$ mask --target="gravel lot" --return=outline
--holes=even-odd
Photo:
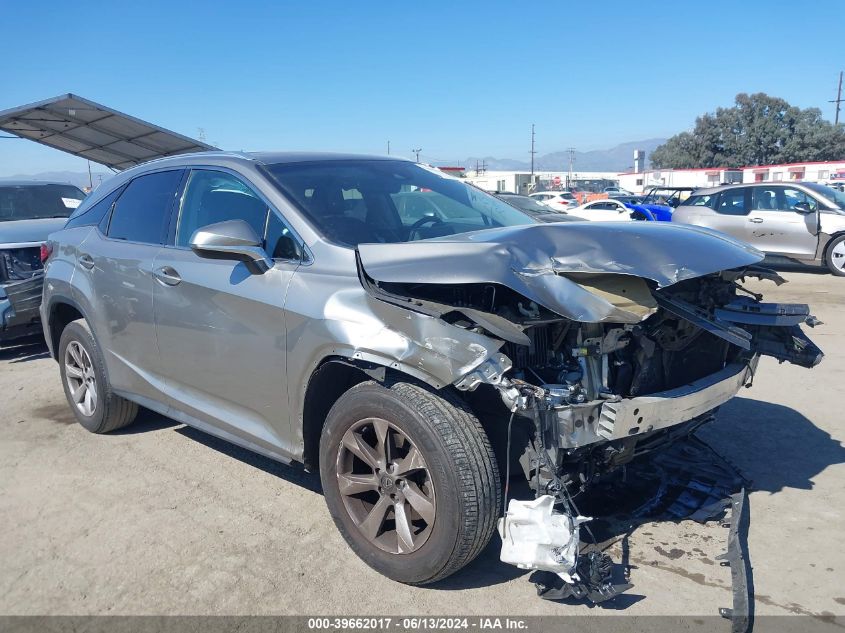
[[[4,397],[0,423],[0,613],[8,614],[519,614],[642,614],[715,615],[718,607],[731,605],[730,572],[713,561],[725,548],[727,530],[715,524],[661,522],[642,525],[629,539],[632,588],[611,610],[538,600],[524,572],[498,562],[498,538],[471,566],[434,588],[412,588],[392,582],[366,567],[341,540],[324,505],[316,476],[266,460],[148,411],[126,432],[96,437],[75,424],[62,392],[57,367],[42,345],[0,350],[0,385]],[[818,368],[809,371],[764,358],[752,388],[741,393],[701,435],[752,480],[750,547],[758,614],[812,614],[822,617],[845,614],[845,550],[842,546],[845,505],[845,421],[842,400],[845,371],[845,280],[821,273],[789,271],[787,285],[752,284],[766,291],[766,299],[809,303],[824,324],[810,334],[828,356]],[[611,550],[619,561],[619,545]]]

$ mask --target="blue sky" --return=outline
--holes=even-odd
[[[0,47],[0,110],[70,91],[195,138],[202,127],[209,141],[227,149],[307,149],[385,153],[388,139],[393,153],[405,155],[418,146],[424,159],[456,161],[475,155],[528,159],[531,122],[537,127],[537,149],[541,154],[574,146],[581,150],[605,148],[622,142],[669,135],[690,127],[697,114],[731,104],[735,93],[765,91],[802,107],[819,106],[830,120],[838,71],[845,67],[845,44],[840,21],[830,3],[806,2],[780,10],[773,2],[455,2],[421,1],[200,2],[147,0],[133,3],[0,0],[4,24]],[[58,169],[85,170],[85,161],[25,141],[0,140],[0,176]]]

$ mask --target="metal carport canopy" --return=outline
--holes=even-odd
[[[210,145],[176,133],[72,94],[67,94],[39,102],[0,111],[0,130],[99,163],[116,170],[122,170],[153,159],[190,152],[219,149]]]

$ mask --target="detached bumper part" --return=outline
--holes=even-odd
[[[579,557],[579,525],[591,519],[581,516],[575,517],[554,510],[555,497],[547,494],[530,501],[510,500],[506,516],[499,520],[498,528],[502,541],[500,560],[523,569],[538,570],[530,579],[537,585],[538,594],[545,599],[560,599],[568,597],[585,598],[597,603],[611,598],[628,589],[632,585],[613,585],[611,579],[612,564],[609,557],[599,552],[595,552]]]

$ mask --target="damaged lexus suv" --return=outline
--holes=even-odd
[[[761,354],[810,368],[823,356],[799,326],[815,323],[806,306],[767,303],[741,285],[747,277],[784,281],[758,265],[762,253],[739,241],[703,228],[656,223],[539,223],[503,201],[427,166],[390,158],[321,154],[240,154],[213,152],[160,159],[118,174],[91,194],[49,243],[41,314],[46,339],[59,366],[65,394],[79,423],[92,432],[105,433],[131,424],[140,405],[282,462],[301,462],[319,473],[330,514],[351,548],[372,567],[396,581],[421,585],[439,580],[468,564],[489,542],[501,510],[505,473],[521,471],[548,511],[633,458],[690,434],[752,379]],[[519,531],[500,528],[510,549],[504,560],[541,569]],[[412,196],[424,196],[437,214],[406,217]],[[552,549],[565,574],[575,560]],[[576,524],[581,518],[556,511],[555,518]]]

